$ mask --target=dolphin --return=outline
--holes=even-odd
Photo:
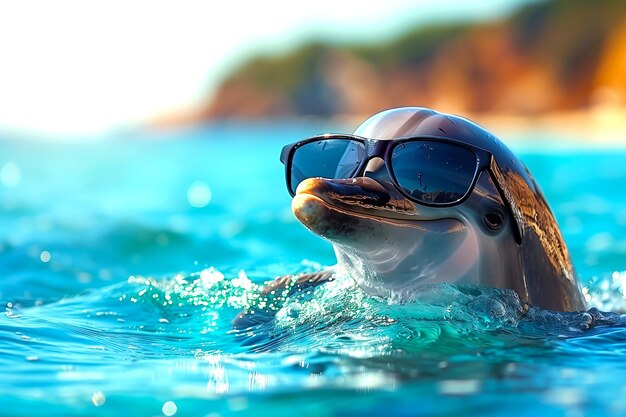
[[[340,179],[309,178],[299,184],[292,202],[292,209],[296,217],[312,232],[332,242],[338,261],[338,268],[346,270],[365,291],[376,296],[406,295],[427,284],[440,282],[488,286],[515,290],[521,299],[541,308],[562,311],[583,310],[585,305],[567,247],[554,217],[541,191],[526,166],[497,138],[485,129],[463,117],[441,113],[426,108],[409,107],[386,110],[370,117],[355,130],[354,135],[380,140],[422,136],[449,138],[489,151],[493,156],[491,166],[482,172],[470,196],[460,204],[450,207],[430,207],[410,201],[392,184],[387,168],[381,158],[372,158],[363,171],[352,178]]]
[[[489,152],[492,156],[490,165],[480,173],[470,195],[459,204],[443,207],[428,206],[411,201],[393,184],[388,168],[382,158],[374,157],[363,164],[364,168],[347,178],[307,178],[298,184],[292,202],[292,211],[302,224],[315,234],[331,242],[337,258],[337,264],[333,269],[299,277],[297,287],[320,285],[332,278],[335,271],[345,272],[364,290],[371,295],[399,300],[408,299],[422,287],[435,283],[448,283],[464,285],[481,285],[515,290],[522,301],[544,309],[560,311],[577,311],[585,309],[585,304],[568,250],[554,216],[537,184],[524,164],[499,139],[482,127],[465,118],[418,107],[406,107],[387,110],[371,116],[356,129],[354,136],[381,141],[423,136],[454,140]],[[290,279],[284,277],[267,284],[267,292],[286,286]]]

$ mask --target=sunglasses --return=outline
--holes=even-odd
[[[384,160],[389,177],[396,188],[411,201],[427,206],[441,207],[459,204],[469,196],[475,185],[480,172],[489,168],[493,157],[490,152],[450,138],[425,136],[387,140],[368,139],[352,135],[336,134],[328,134],[314,137],[285,146],[281,154],[281,162],[285,163],[288,192],[293,196],[299,183],[308,178],[320,177],[330,179],[347,179],[362,176],[367,163],[374,157],[379,157]]]

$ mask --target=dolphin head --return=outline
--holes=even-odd
[[[491,166],[481,171],[471,193],[458,204],[444,207],[424,205],[410,200],[394,185],[388,168],[382,158],[374,157],[365,162],[365,167],[350,178],[308,178],[298,185],[292,203],[292,209],[297,218],[314,233],[333,243],[339,267],[346,270],[364,290],[373,295],[407,298],[418,288],[426,284],[444,282],[463,284],[479,284],[516,290],[525,301],[539,302],[550,308],[570,310],[580,306],[580,296],[575,294],[576,286],[569,257],[557,226],[556,235],[565,251],[560,265],[547,257],[554,256],[537,235],[543,233],[528,225],[527,217],[535,217],[539,210],[546,216],[545,222],[555,222],[538,188],[521,162],[492,134],[465,118],[443,114],[424,108],[399,108],[385,111],[372,116],[357,128],[353,135],[369,139],[386,140],[421,136],[446,138],[485,150],[492,154]],[[536,294],[534,281],[529,283],[529,269],[532,273],[558,275],[558,290],[566,289],[570,301],[554,301],[554,289],[546,296],[541,290]],[[544,204],[540,207],[532,206],[536,213],[524,212],[523,204],[512,199],[540,199]],[[527,265],[541,264],[548,267],[533,268]],[[574,282],[573,291],[568,284],[568,280]],[[524,247],[525,237],[531,242]]]

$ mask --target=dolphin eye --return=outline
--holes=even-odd
[[[495,212],[491,212],[493,213],[487,213],[484,218],[486,226],[490,229],[493,230],[497,230],[502,226],[503,222],[503,217],[501,213]]]

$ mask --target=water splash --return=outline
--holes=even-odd
[[[171,279],[159,279],[151,277],[134,276],[128,277],[128,283],[140,286],[136,294],[125,294],[120,297],[120,301],[128,300],[132,302],[151,302],[164,307],[182,307],[186,306],[205,307],[215,310],[225,305],[236,308],[247,308],[258,303],[260,285],[252,283],[244,271],[240,271],[237,277],[230,279],[225,279],[224,274],[212,267],[186,276],[180,274]]]
[[[170,280],[131,276],[127,283],[140,289],[120,295],[119,301],[153,305],[163,317],[162,322],[200,314],[203,318],[202,334],[218,331],[232,335],[237,346],[250,352],[301,351],[304,345],[308,349],[364,357],[393,352],[422,350],[437,342],[439,350],[484,346],[502,342],[494,335],[513,334],[517,337],[528,338],[549,335],[558,338],[579,337],[592,328],[622,326],[625,320],[618,313],[602,313],[607,306],[616,306],[618,301],[623,300],[623,284],[626,280],[626,274],[613,274],[611,281],[600,281],[592,292],[587,288],[584,293],[602,307],[574,313],[560,313],[539,309],[521,301],[515,291],[476,286],[457,286],[449,284],[437,284],[424,287],[415,293],[411,300],[373,297],[360,289],[349,276],[336,275],[333,281],[319,287],[301,290],[295,286],[298,275],[294,275],[284,288],[266,293],[264,284],[252,281],[243,269],[234,277],[228,278],[220,271],[212,267],[186,276],[178,275]],[[239,314],[245,319],[234,327],[232,321]]]
[[[447,284],[440,284],[424,287],[408,302],[370,296],[359,288],[350,277],[337,275],[333,281],[315,288],[302,289],[294,285],[299,275],[294,275],[284,288],[266,293],[264,284],[251,281],[245,271],[240,271],[236,276],[228,278],[220,271],[211,267],[188,276],[178,275],[170,279],[131,276],[128,280],[129,290],[119,296],[121,302],[152,306],[161,317],[161,323],[175,324],[179,320],[195,316],[202,316],[202,327],[198,331],[202,334],[217,332],[228,335],[235,345],[229,348],[224,342],[219,347],[221,351],[275,352],[282,351],[322,351],[361,357],[373,356],[385,353],[422,350],[436,342],[451,347],[476,346],[489,340],[493,332],[514,332],[529,308],[513,291],[481,287],[459,287]],[[241,313],[245,320],[234,327],[231,320]],[[218,344],[211,344],[211,349],[218,348]],[[468,345],[467,336],[474,341]]]

